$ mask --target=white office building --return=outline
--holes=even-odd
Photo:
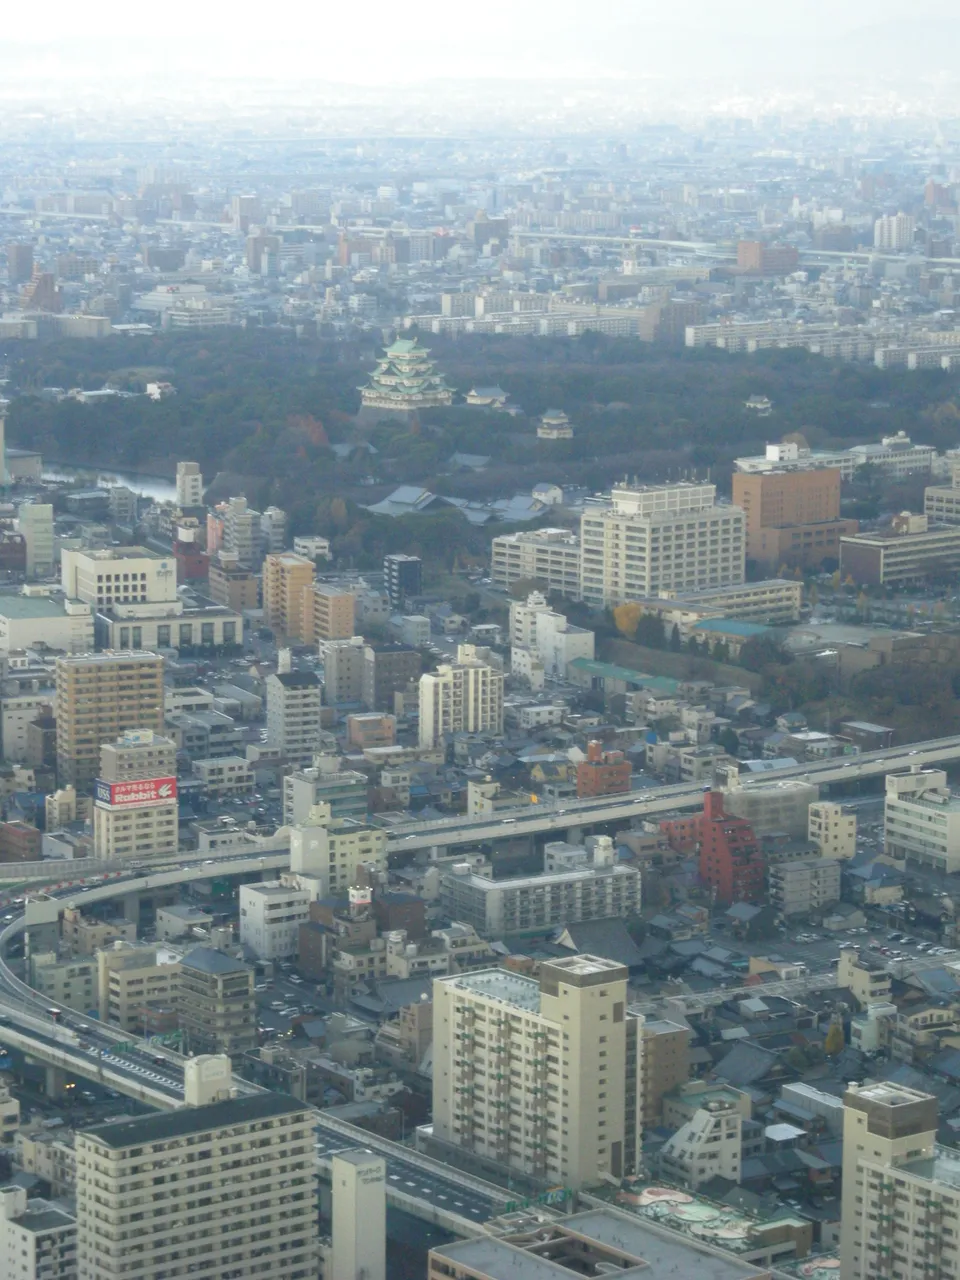
[[[286,959],[297,955],[299,940],[299,926],[309,920],[310,893],[306,889],[276,882],[259,882],[240,886],[240,940],[242,945],[249,947],[260,960]]]
[[[338,1152],[332,1156],[331,1166],[332,1202],[332,1279],[386,1280],[386,1163],[383,1157],[368,1150],[357,1149]]]
[[[608,500],[589,506],[581,518],[581,595],[593,604],[613,606],[628,601],[743,583],[745,566],[745,514],[740,507],[716,505],[716,485],[687,482],[661,486],[623,486],[614,488]]]
[[[117,617],[131,618],[154,615],[159,604],[172,611],[178,611],[176,563],[172,555],[163,556],[144,547],[131,546],[102,549],[64,549],[61,555],[61,584],[65,595],[89,603],[99,612],[106,611]]]
[[[915,766],[908,771],[888,774],[885,780],[885,852],[897,858],[906,858],[948,873],[960,870],[960,797],[948,788],[946,771],[940,769]]]
[[[869,464],[874,467],[888,479],[903,479],[916,474],[929,475],[937,459],[937,450],[932,446],[913,443],[910,437],[901,430],[894,435],[882,437],[881,442],[853,446],[850,451],[859,466]]]
[[[203,479],[199,464],[194,461],[179,461],[177,465],[176,482],[176,498],[178,506],[182,508],[189,508],[202,507],[204,490]]]

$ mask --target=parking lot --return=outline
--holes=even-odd
[[[280,1035],[290,1030],[293,1019],[300,1016],[313,1017],[326,1016],[334,1010],[334,1003],[316,983],[298,978],[291,970],[285,972],[278,969],[270,981],[260,980],[256,987],[258,1029],[268,1035]]]

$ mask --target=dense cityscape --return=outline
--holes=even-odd
[[[576,43],[559,30],[519,64],[531,17],[518,13],[510,44],[499,5],[456,51],[428,5],[420,50],[384,30],[357,86],[316,82],[293,18],[283,31],[288,76],[248,71],[230,35],[215,54],[205,14],[185,47],[75,44],[68,70],[42,88],[57,47],[34,34],[0,61],[0,954],[0,1280],[555,1280],[616,1274],[632,1280],[960,1280],[960,127],[955,106],[955,18],[934,4],[900,50],[882,21],[856,29],[861,61],[840,76],[841,31],[819,42],[784,18],[808,70],[752,62],[774,28],[759,27],[711,80],[710,21],[693,25],[684,61],[674,18],[657,17],[663,65],[628,71],[644,32],[612,10]],[[443,48],[443,82],[418,69]],[[348,28],[330,15],[330,48]]]

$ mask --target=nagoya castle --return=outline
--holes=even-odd
[[[411,419],[423,409],[448,406],[452,403],[454,390],[446,385],[442,376],[436,373],[427,349],[420,347],[418,339],[396,339],[379,359],[367,385],[359,388],[363,402],[357,421],[369,423],[392,417]]]

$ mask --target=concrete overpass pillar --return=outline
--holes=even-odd
[[[49,1064],[45,1070],[45,1092],[47,1097],[53,1100],[59,1100],[63,1098],[66,1084],[66,1075],[63,1069]]]
[[[122,902],[124,919],[135,923],[139,923],[140,905],[139,893],[131,893],[124,896]]]
[[[578,825],[567,828],[565,838],[568,844],[580,844],[582,837],[582,827]]]

